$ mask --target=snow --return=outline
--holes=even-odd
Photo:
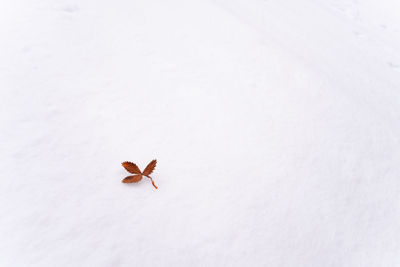
[[[150,1],[4,0],[0,13],[0,266],[297,266],[400,266],[400,139],[400,17],[400,3],[394,0],[372,1],[347,0],[269,1],[256,0]],[[122,161],[133,161],[143,169],[154,157],[159,161],[153,177],[159,189],[155,190],[147,178],[137,184],[124,184],[120,181],[129,174],[120,166]]]

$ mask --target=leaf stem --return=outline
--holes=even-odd
[[[157,190],[158,188],[155,184],[153,180],[150,176],[146,175],[145,176],[150,179],[153,185]]]

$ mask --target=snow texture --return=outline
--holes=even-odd
[[[346,0],[207,0],[203,1],[71,0],[3,0],[0,7],[0,267],[133,266],[386,266],[400,266],[400,16],[400,2],[393,0],[374,1]],[[120,181],[129,174],[120,166],[122,161],[133,161],[142,168],[154,158],[159,161],[153,177],[159,189],[155,190],[147,178],[138,184],[124,184]]]

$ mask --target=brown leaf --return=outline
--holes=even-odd
[[[135,183],[139,182],[142,178],[142,175],[140,174],[138,175],[129,176],[123,179],[122,182],[125,183]]]
[[[157,160],[152,160],[146,167],[143,172],[143,176],[144,175],[146,176],[151,174],[156,166]]]
[[[141,174],[141,172],[138,166],[135,164],[131,162],[123,162],[122,165],[128,172],[135,174]]]

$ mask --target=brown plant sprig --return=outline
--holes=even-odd
[[[122,165],[127,171],[135,175],[126,177],[121,181],[124,183],[136,183],[140,181],[141,181],[142,177],[145,176],[150,179],[153,185],[156,189],[158,189],[153,180],[149,175],[152,173],[156,166],[157,162],[158,161],[154,159],[147,165],[143,172],[141,172],[139,168],[135,163],[129,162],[123,162]]]

